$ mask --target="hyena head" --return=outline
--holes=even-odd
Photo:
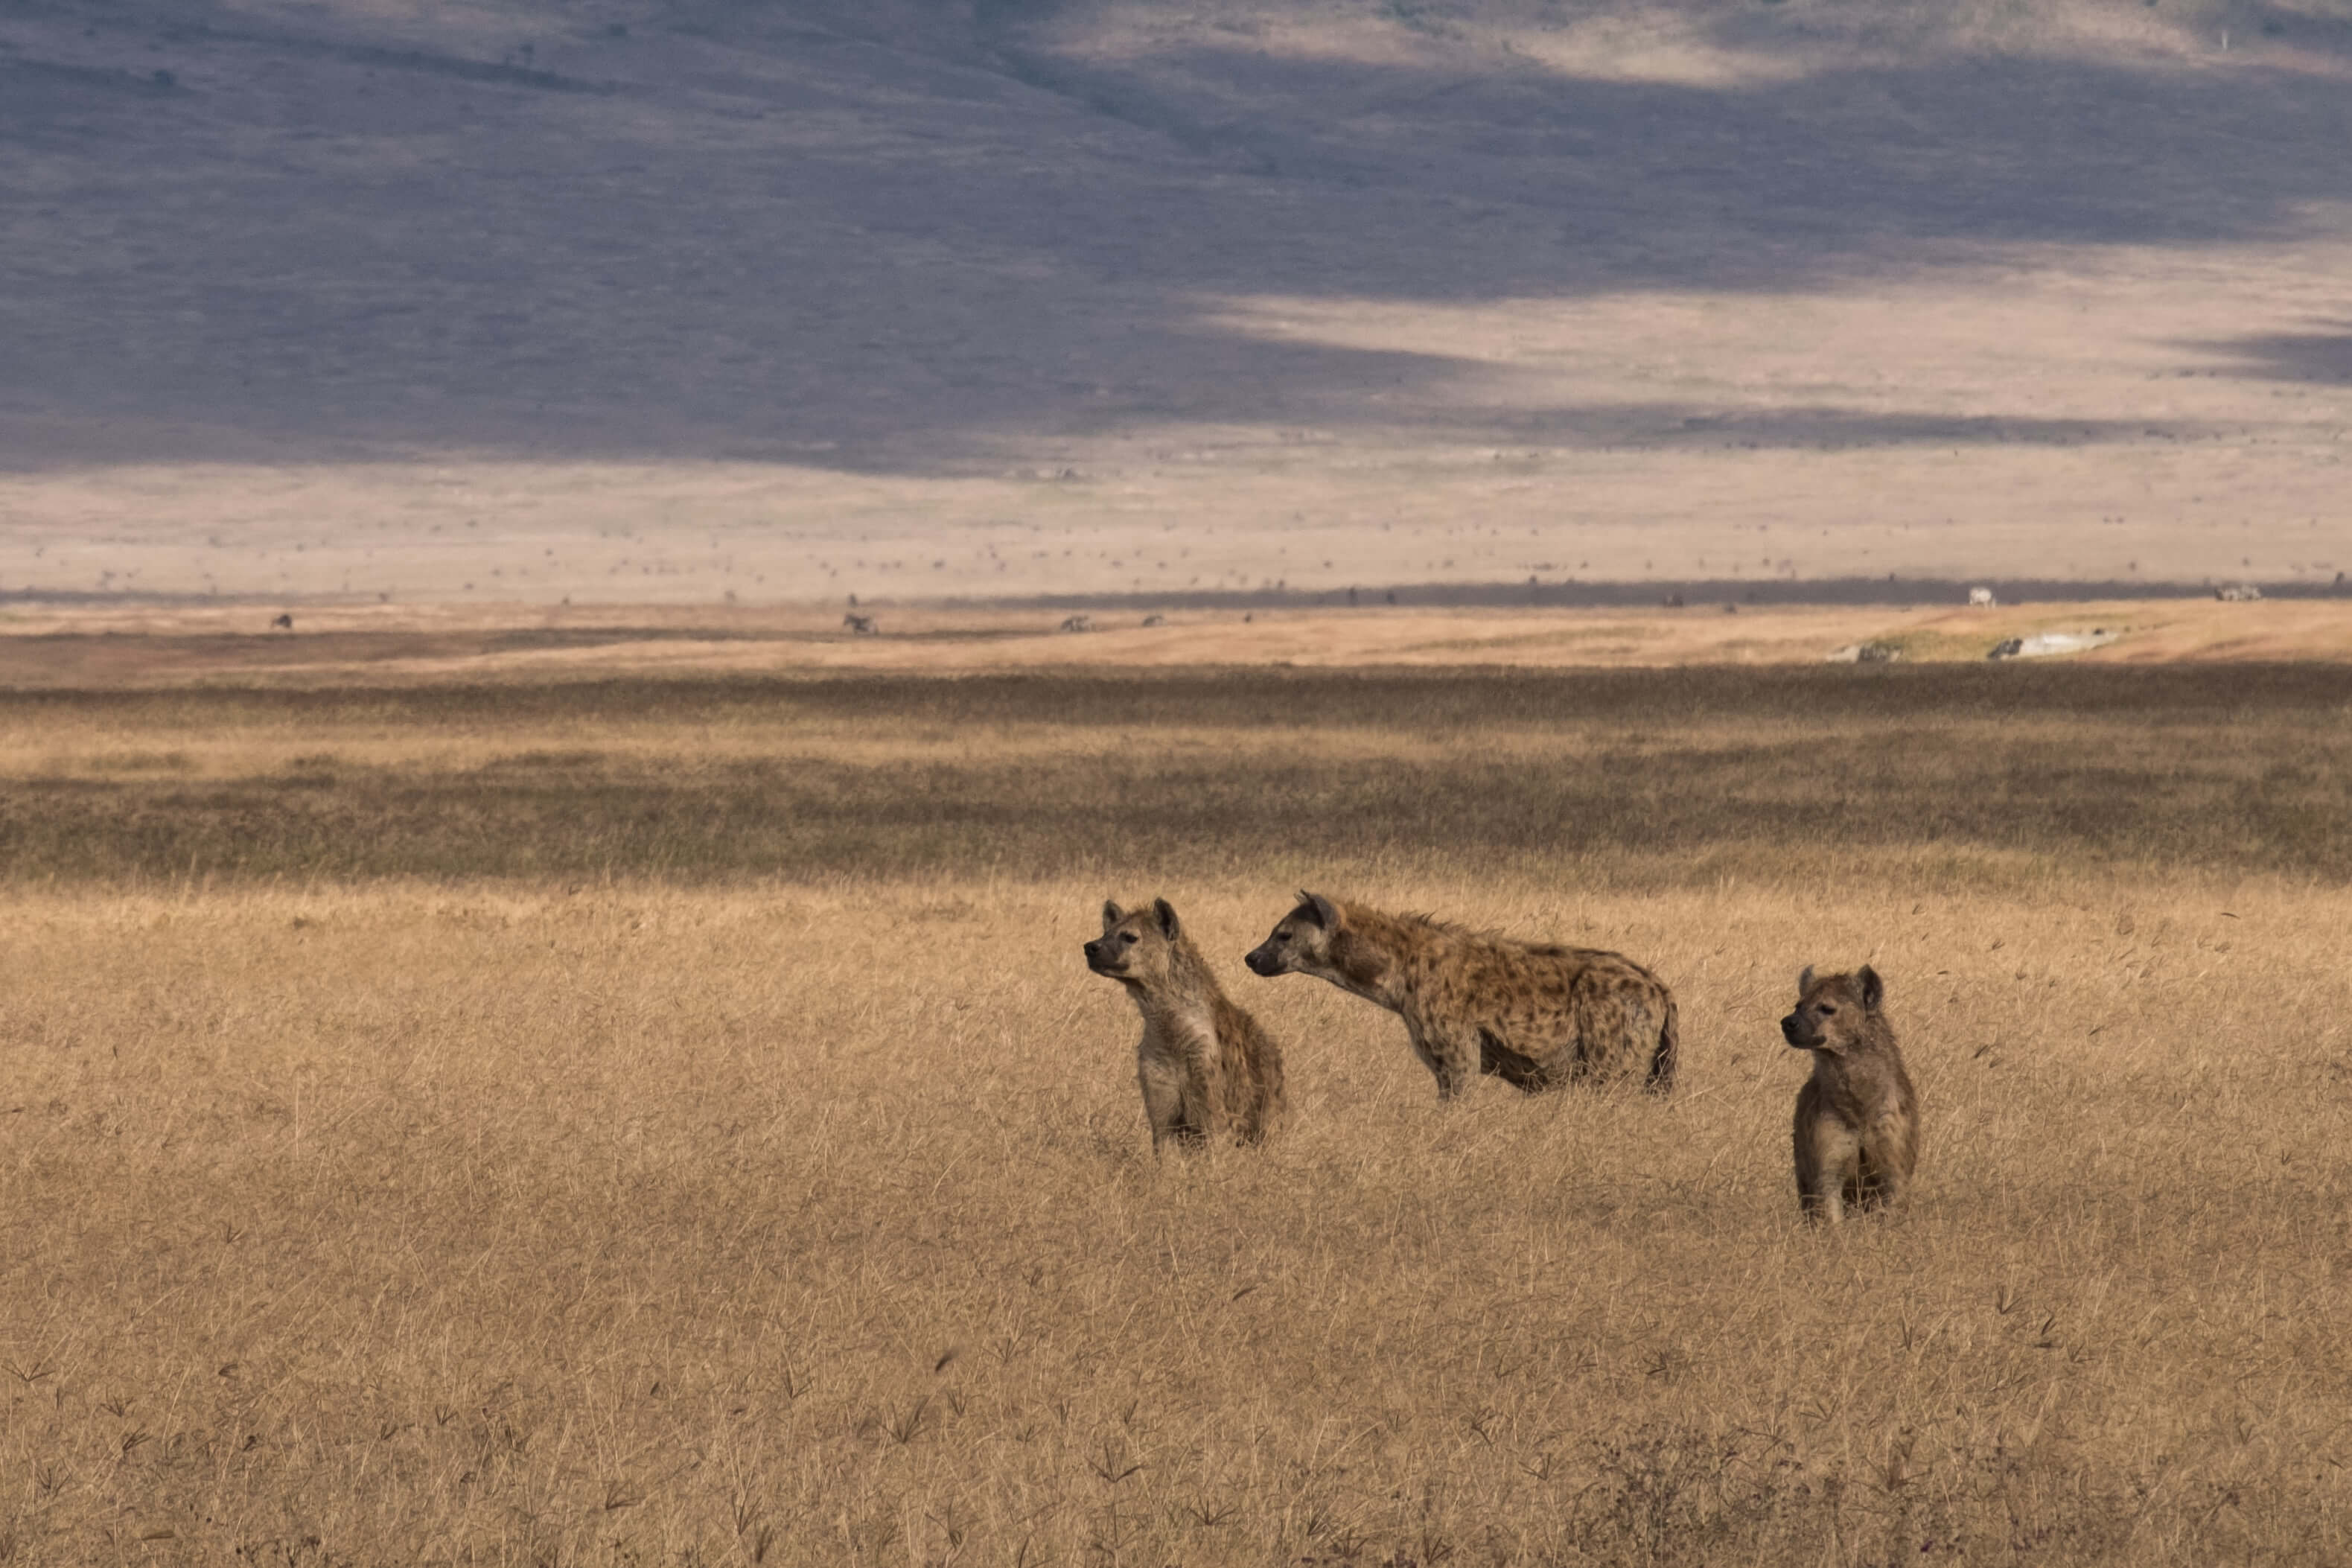
[[[1144,908],[1125,911],[1113,900],[1103,904],[1103,931],[1099,938],[1083,945],[1087,960],[1091,970],[1132,987],[1150,988],[1166,983],[1172,976],[1181,930],[1176,912],[1163,898]]]
[[[1331,979],[1339,966],[1334,962],[1334,947],[1342,940],[1342,919],[1331,900],[1320,895],[1302,892],[1298,905],[1277,923],[1269,936],[1244,958],[1248,969],[1265,978],[1297,972]]]
[[[1794,1010],[1780,1022],[1784,1037],[1791,1047],[1843,1055],[1867,1033],[1885,999],[1883,983],[1873,968],[1865,965],[1856,973],[1817,976],[1809,965],[1799,977],[1800,998]]]

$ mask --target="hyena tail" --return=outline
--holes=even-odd
[[[1665,997],[1664,1020],[1649,1068],[1646,1088],[1649,1091],[1662,1095],[1671,1091],[1676,1077],[1679,1051],[1678,1014],[1675,1004],[1670,993]]]

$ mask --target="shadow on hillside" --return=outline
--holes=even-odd
[[[1552,447],[1685,450],[1710,448],[1846,450],[1899,445],[2073,447],[2150,439],[2196,440],[2220,432],[2200,421],[2083,419],[1862,412],[1833,407],[1801,406],[1773,410],[1696,413],[1681,404],[1591,404],[1566,406],[1433,409],[1418,412],[1412,421],[1417,435],[1425,441],[1492,446],[1497,460],[1508,458],[1511,440],[1539,441]],[[1346,416],[1343,410],[1316,415],[1325,424]]]
[[[1066,438],[1158,423],[1368,425],[1574,446],[1653,432],[1769,445],[2017,440],[2027,421],[1919,419],[1830,408],[1710,433],[1705,407],[1463,413],[1480,369],[1454,358],[1259,340],[1207,319],[1222,296],[1260,295],[1463,301],[1683,287],[1775,294],[1900,273],[1950,242],[2198,246],[2293,233],[2315,203],[2352,199],[2352,97],[2336,83],[2262,73],[2165,75],[2084,63],[1950,60],[1727,89],[1556,79],[1530,68],[1377,66],[1192,46],[1111,73],[1041,54],[902,48],[821,30],[583,29],[487,61],[367,38],[186,26],[49,26],[29,13],[0,20],[0,134],[19,153],[21,184],[0,210],[0,467],[154,458],[325,458],[431,449],[564,457],[778,459],[893,473],[989,469]],[[2246,352],[2315,368],[2341,363],[2339,337]],[[2139,430],[2126,420],[2042,437],[2116,440]]]
[[[2255,335],[2194,346],[2233,358],[2232,374],[2252,378],[2352,386],[2352,321],[2323,324],[2329,329],[2307,332]]]

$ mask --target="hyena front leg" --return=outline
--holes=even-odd
[[[1222,1074],[1216,1062],[1194,1060],[1187,1064],[1184,1079],[1182,1113],[1186,1136],[1195,1142],[1222,1141],[1226,1135],[1228,1119],[1223,1102]]]
[[[1475,1030],[1454,1032],[1424,1029],[1415,1042],[1416,1047],[1436,1078],[1440,1101],[1453,1100],[1475,1085],[1481,1072],[1482,1052]]]
[[[1148,1059],[1139,1065],[1139,1080],[1156,1155],[1170,1137],[1183,1141],[1199,1137],[1199,1130],[1189,1125],[1185,1116],[1184,1086],[1181,1070],[1171,1064]]]
[[[1875,1127],[1861,1145],[1861,1206],[1878,1207],[1899,1213],[1906,1205],[1909,1183],[1903,1170],[1902,1151],[1896,1145],[1902,1131],[1883,1126]]]
[[[1414,1053],[1424,1067],[1443,1079],[1440,1058],[1431,1043],[1430,1037],[1418,1020],[1407,1016],[1404,1019],[1410,1043]]]
[[[1846,1188],[1858,1172],[1859,1142],[1853,1129],[1832,1116],[1822,1116],[1800,1130],[1801,1152],[1799,1163],[1801,1194],[1806,1218],[1836,1225],[1844,1217]],[[1803,1145],[1810,1145],[1808,1159]]]
[[[1802,1204],[1805,1219],[1813,1223],[1840,1224],[1844,1216],[1844,1194],[1842,1180],[1832,1178],[1821,1182],[1803,1196]]]

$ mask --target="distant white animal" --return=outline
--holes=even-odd
[[[2263,596],[2259,587],[2251,583],[2215,588],[2215,598],[2226,602],[2248,602],[2260,600]]]
[[[1993,590],[1987,586],[1975,586],[1969,589],[1968,603],[1970,607],[1994,607],[1997,604],[1997,598]]]

